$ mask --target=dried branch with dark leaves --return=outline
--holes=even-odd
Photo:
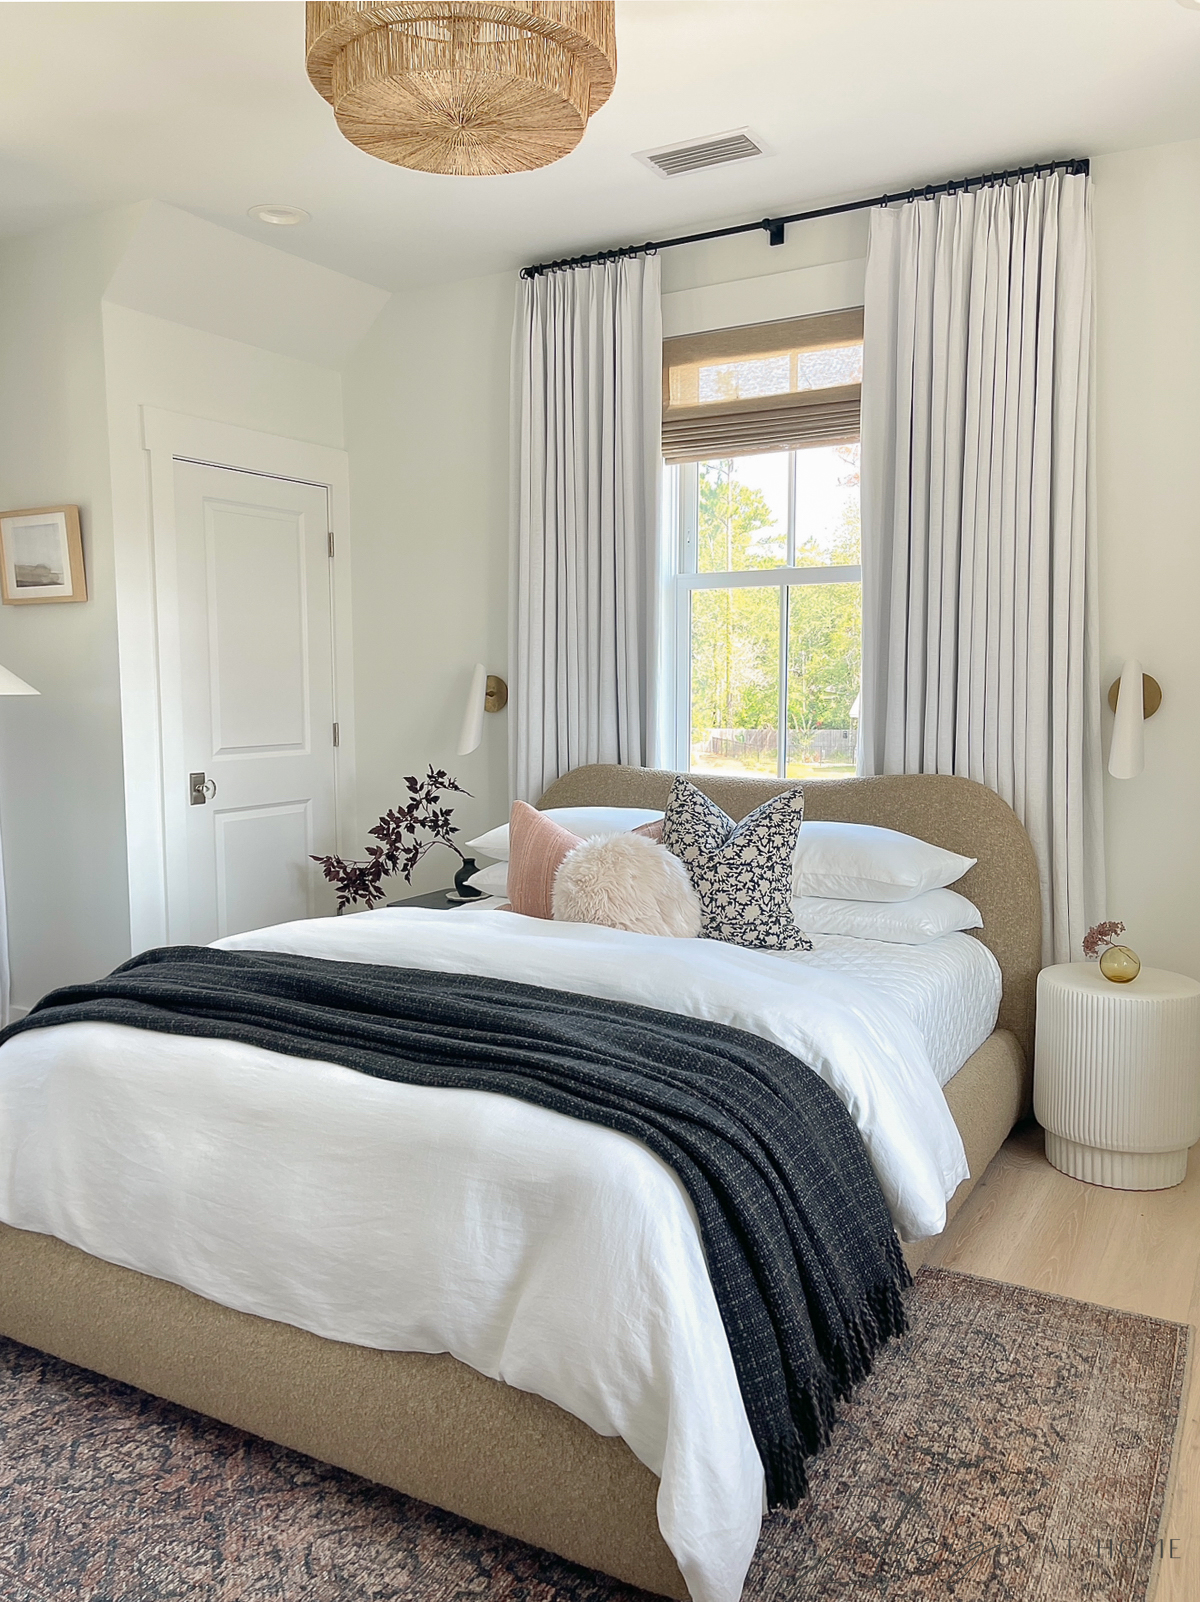
[[[451,821],[454,809],[443,802],[448,793],[470,794],[450,775],[431,766],[424,777],[407,776],[404,781],[409,793],[407,804],[389,809],[368,832],[379,843],[368,847],[366,861],[346,860],[336,855],[312,857],[320,865],[325,877],[338,891],[338,913],[362,901],[369,910],[384,899],[383,880],[399,872],[410,884],[413,871],[429,849],[438,844],[447,846],[464,861],[468,859],[451,838],[460,831]]]
[[[1104,948],[1114,943],[1125,931],[1125,923],[1117,921],[1105,921],[1094,926],[1083,936],[1082,947],[1085,957],[1091,960],[1097,959]]]

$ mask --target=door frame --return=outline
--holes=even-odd
[[[334,716],[340,735],[334,751],[336,848],[342,854],[352,850],[356,824],[355,755],[348,456],[342,450],[143,405],[141,415],[149,500],[148,547],[139,585],[118,585],[131,945],[134,952],[156,945],[184,942],[191,938],[188,878],[175,504],[175,463],[179,461],[291,480],[325,489],[334,546],[330,562]]]

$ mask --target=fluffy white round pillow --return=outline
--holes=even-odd
[[[663,846],[639,834],[625,833],[586,840],[568,853],[557,870],[552,890],[552,915],[555,920],[604,925],[633,932],[676,937],[697,937],[701,926],[700,905],[683,863]]]

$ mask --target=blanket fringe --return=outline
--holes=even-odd
[[[890,1280],[872,1287],[865,1296],[856,1316],[845,1324],[845,1339],[835,1342],[828,1351],[822,1353],[839,1399],[845,1400],[856,1385],[871,1372],[876,1354],[891,1339],[903,1334],[909,1326],[903,1292],[912,1280],[905,1266],[903,1281]]]
[[[766,1482],[768,1509],[773,1510],[780,1508],[794,1509],[809,1492],[805,1463],[806,1457],[814,1454],[805,1451],[796,1436],[789,1439],[772,1442],[762,1453]]]
[[[847,1401],[856,1385],[870,1374],[877,1353],[889,1340],[902,1334],[909,1328],[904,1293],[913,1280],[894,1236],[894,1249],[888,1253],[891,1276],[870,1288],[855,1318],[845,1324],[846,1336],[822,1354],[827,1373],[793,1396],[791,1410],[796,1431],[786,1438],[760,1443],[769,1509],[795,1508],[808,1493],[806,1459],[819,1453],[828,1442],[837,1416],[837,1401]]]

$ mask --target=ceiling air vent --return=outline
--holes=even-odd
[[[635,158],[665,177],[672,177],[730,163],[742,161],[770,153],[765,142],[744,128],[701,139],[696,139],[635,153]]]

